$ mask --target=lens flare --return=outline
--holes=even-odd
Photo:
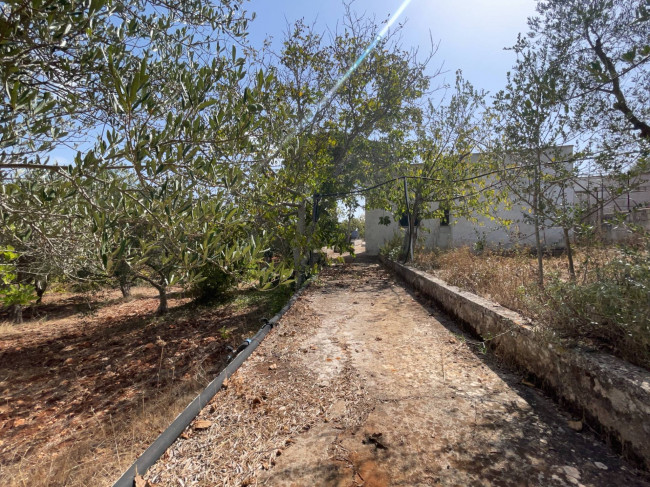
[[[380,31],[348,70],[324,96],[319,101],[313,114],[299,123],[297,129],[288,134],[281,142],[280,147],[284,147],[289,140],[297,134],[303,131],[307,126],[311,124],[320,111],[329,103],[334,95],[338,90],[362,63],[372,51],[387,34],[390,29],[408,6],[412,0],[404,0],[400,6],[396,11],[389,19]]]

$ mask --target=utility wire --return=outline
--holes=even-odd
[[[532,164],[524,165],[507,168],[499,169],[484,173],[475,176],[447,181],[443,179],[426,177],[424,176],[402,176],[388,180],[366,188],[362,188],[345,192],[327,193],[317,193],[314,195],[318,198],[333,197],[340,197],[355,194],[361,194],[399,180],[407,179],[431,181],[436,182],[447,182],[451,184],[470,181],[482,178],[499,173],[508,172],[515,170],[519,170],[531,167],[537,166],[538,162]],[[541,163],[542,166],[546,166],[564,163],[568,161],[560,160],[562,161],[550,161]],[[494,183],[488,187],[495,187]]]

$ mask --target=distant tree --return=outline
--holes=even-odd
[[[562,226],[564,233],[564,241],[568,257],[570,276],[575,276],[569,233],[577,221],[573,217],[577,215],[567,196],[567,191],[577,175],[572,156],[563,153],[563,146],[570,144],[577,137],[570,129],[571,115],[565,101],[569,94],[571,85],[564,83],[562,67],[551,57],[543,45],[531,46],[528,40],[520,38],[514,49],[518,57],[516,65],[508,76],[508,83],[505,89],[496,95],[493,108],[497,121],[497,133],[499,137],[493,150],[502,171],[502,177],[517,204],[525,204],[524,217],[533,223],[538,266],[538,283],[542,288],[544,284],[543,251],[545,247],[541,237],[542,229],[551,226]]]
[[[484,93],[476,89],[458,73],[451,95],[438,104],[430,100],[423,114],[421,122],[416,125],[415,138],[406,145],[411,147],[403,155],[411,154],[397,163],[388,164],[384,167],[382,178],[387,179],[408,176],[405,185],[403,180],[380,188],[367,195],[367,206],[393,212],[396,222],[408,213],[407,230],[404,235],[401,257],[406,261],[409,257],[409,250],[416,244],[418,231],[417,222],[432,218],[442,219],[448,216],[473,218],[478,214],[488,215],[501,196],[496,185],[490,184],[488,179],[482,176],[490,171],[490,158],[478,153],[486,150],[490,137],[488,121],[485,117]],[[405,205],[405,187],[409,197],[409,208]]]

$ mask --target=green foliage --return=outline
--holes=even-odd
[[[90,287],[116,277],[125,282],[137,277],[157,287],[161,297],[161,313],[166,309],[165,291],[171,285],[189,285],[201,278],[199,270],[208,264],[234,277],[259,279],[263,286],[276,277],[275,266],[261,265],[261,239],[244,231],[249,216],[237,211],[237,198],[250,189],[239,161],[253,151],[251,139],[260,121],[260,103],[273,76],[262,71],[246,73],[246,60],[236,45],[244,45],[248,18],[240,2],[185,0],[171,4],[154,0],[101,0],[81,4],[73,0],[53,3],[47,0],[25,4],[10,2],[5,6],[0,33],[13,42],[0,45],[4,100],[0,138],[1,151],[0,236],[18,247],[32,275],[62,275]],[[74,163],[67,167],[53,166],[41,155],[71,141],[81,141]],[[237,265],[247,272],[232,272]]]
[[[385,226],[390,226],[391,222],[391,220],[390,216],[383,216],[379,217],[379,224]]]
[[[596,278],[589,282],[565,281],[556,277],[547,284],[546,293],[542,298],[545,302],[544,306],[539,308],[539,318],[565,336],[576,338],[591,338],[612,348],[619,355],[631,362],[650,368],[650,302],[648,298],[650,290],[650,262],[647,249],[640,250],[624,246],[617,257],[602,266],[595,269]]]
[[[485,93],[476,89],[462,77],[462,73],[457,71],[455,84],[450,96],[438,104],[429,100],[418,121],[414,125],[415,139],[402,144],[403,154],[400,161],[391,161],[385,165],[377,165],[370,168],[373,173],[369,180],[386,180],[408,176],[407,180],[401,179],[380,188],[367,195],[366,205],[371,208],[379,208],[393,213],[393,218],[396,222],[406,213],[405,186],[408,194],[410,217],[413,222],[429,219],[443,219],[446,210],[456,217],[474,218],[478,215],[487,215],[506,198],[502,191],[483,175],[493,170],[491,158],[482,153],[490,142],[490,120],[485,108]],[[420,230],[415,226],[410,232],[405,232],[402,248],[407,249],[409,240],[416,242]],[[382,217],[380,224],[390,224],[390,218]],[[393,149],[385,147],[389,153]]]
[[[282,259],[293,264],[298,282],[304,278],[314,263],[309,258],[317,248],[341,245],[341,231],[336,229],[337,198],[319,198],[318,223],[313,222],[312,195],[343,192],[368,183],[364,173],[371,160],[368,156],[374,141],[392,137],[420,115],[416,101],[428,87],[429,79],[424,73],[425,63],[418,62],[415,52],[404,51],[397,40],[399,29],[381,39],[377,37],[381,27],[372,20],[347,11],[345,27],[330,38],[317,33],[302,21],[293,25],[285,40],[274,69],[275,83],[264,114],[266,131],[265,136],[259,138],[260,152],[273,155],[257,168],[259,195],[252,199],[250,210],[268,231],[276,234],[283,243],[274,245]],[[348,72],[370,44],[377,44],[355,71]]]
[[[0,303],[1,307],[22,306],[28,305],[36,300],[35,290],[34,286],[16,282],[18,277],[15,266],[15,262],[18,258],[18,254],[14,252],[14,247],[8,246],[4,249],[0,250]]]
[[[391,260],[396,261],[400,259],[403,247],[403,236],[396,231],[392,238],[383,245],[380,250],[380,254]]]
[[[634,166],[634,158],[630,157],[631,152],[638,154],[643,152],[643,146],[650,142],[650,113],[647,101],[647,88],[650,65],[650,20],[647,2],[643,0],[615,0],[594,2],[585,0],[540,0],[537,6],[538,16],[529,22],[531,28],[530,37],[533,44],[547,46],[555,64],[563,71],[562,82],[572,91],[566,100],[572,113],[576,115],[573,124],[577,127],[598,133],[599,137],[593,140],[594,146],[605,153],[598,156],[600,164],[615,165],[622,167]]]
[[[236,281],[236,275],[225,272],[221,267],[212,263],[206,263],[197,270],[202,278],[193,284],[192,292],[198,300],[204,302],[217,301],[221,300],[226,292],[230,290],[233,285]]]

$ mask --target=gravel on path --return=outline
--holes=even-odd
[[[568,426],[573,419],[539,391],[529,386],[459,329],[451,319],[404,288],[376,263],[353,263],[326,268],[249,359],[203,411],[198,419],[146,475],[151,485],[188,486],[403,486],[470,485],[529,486],[650,486],[647,474],[635,470],[587,430],[576,432]]]

